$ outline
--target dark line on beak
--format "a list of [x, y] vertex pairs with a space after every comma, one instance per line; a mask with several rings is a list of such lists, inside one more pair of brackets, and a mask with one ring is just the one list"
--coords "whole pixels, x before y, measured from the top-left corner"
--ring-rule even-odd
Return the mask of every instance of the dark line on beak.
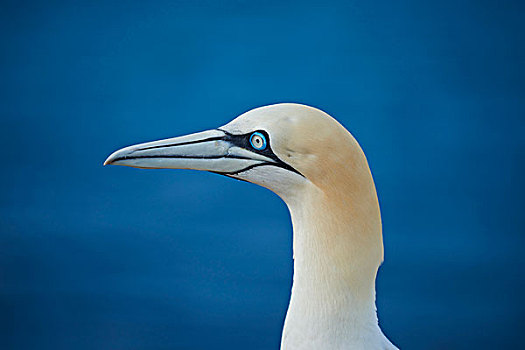
[[253, 164], [240, 170], [232, 172], [219, 172], [213, 171], [213, 173], [216, 173], [222, 175], [229, 176], [233, 176], [260, 166], [276, 166], [295, 173], [299, 175], [304, 178], [306, 178], [305, 176], [296, 170], [294, 168], [283, 162], [278, 163], [274, 163], [264, 162], [265, 163]]
[[[119, 157], [112, 161], [112, 163], [123, 160], [144, 159], [158, 158], [175, 159], [217, 159], [228, 158], [235, 159], [252, 160], [257, 161], [257, 160], [249, 157], [239, 156], [226, 154], [228, 155], [208, 156], [197, 156], [175, 155], [151, 155], [125, 156]], [[270, 164], [272, 163], [267, 163]]]
[[175, 146], [179, 146], [192, 144], [196, 144], [204, 142], [213, 141], [217, 141], [224, 140], [224, 136], [219, 136], [215, 137], [212, 137], [204, 139], [191, 141], [177, 143], [162, 145], [155, 146], [151, 146], [135, 150], [136, 151], [140, 151], [154, 149], [171, 147]]

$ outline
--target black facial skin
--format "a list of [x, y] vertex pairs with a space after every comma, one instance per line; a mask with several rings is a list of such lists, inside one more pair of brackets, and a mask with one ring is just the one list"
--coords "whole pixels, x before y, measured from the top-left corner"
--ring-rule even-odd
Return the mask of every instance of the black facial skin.
[[[145, 150], [192, 144], [196, 144], [211, 141], [226, 141], [236, 146], [255, 153], [258, 153], [275, 161], [273, 162], [265, 162], [248, 166], [238, 171], [232, 172], [211, 172], [227, 176], [233, 176], [256, 167], [263, 166], [277, 166], [297, 174], [304, 177], [301, 173], [289, 165], [285, 163], [276, 156], [272, 150], [270, 144], [269, 136], [266, 131], [262, 130], [253, 131], [262, 134], [266, 139], [266, 148], [262, 150], [258, 150], [253, 147], [250, 142], [250, 138], [253, 132], [239, 135], [233, 134], [221, 129], [216, 129], [226, 134], [223, 136], [217, 136], [204, 139], [178, 143], [147, 147], [139, 149], [141, 151]], [[223, 158], [252, 159], [248, 157], [231, 155], [216, 156], [196, 156], [174, 155], [129, 155], [117, 158], [113, 162], [121, 160], [125, 160], [143, 158], [169, 158], [218, 159]]]
[[[262, 130], [257, 130], [247, 134], [235, 135], [221, 129], [216, 129], [223, 132], [227, 135], [221, 138], [222, 140], [227, 141], [236, 146], [242, 148], [246, 149], [252, 152], [258, 153], [275, 161], [275, 163], [266, 162], [259, 164], [252, 165], [238, 171], [228, 173], [214, 172], [223, 175], [236, 175], [240, 173], [256, 167], [261, 166], [267, 165], [280, 167], [287, 170], [291, 171], [299, 175], [305, 177], [301, 173], [289, 165], [285, 163], [275, 155], [271, 148], [269, 136], [266, 131]], [[266, 141], [266, 148], [262, 150], [258, 150], [253, 147], [250, 142], [250, 136], [255, 132], [259, 132], [265, 137]]]

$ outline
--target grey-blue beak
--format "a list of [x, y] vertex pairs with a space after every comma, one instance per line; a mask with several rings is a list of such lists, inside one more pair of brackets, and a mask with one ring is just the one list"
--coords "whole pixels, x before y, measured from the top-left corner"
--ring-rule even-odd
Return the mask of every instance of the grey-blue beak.
[[232, 135], [221, 130], [215, 129], [179, 137], [139, 144], [123, 148], [111, 154], [105, 161], [103, 165], [119, 165], [140, 168], [154, 168], [191, 169], [209, 171], [228, 175], [237, 173], [259, 165], [276, 163], [276, 160], [259, 153], [255, 153], [232, 142]]

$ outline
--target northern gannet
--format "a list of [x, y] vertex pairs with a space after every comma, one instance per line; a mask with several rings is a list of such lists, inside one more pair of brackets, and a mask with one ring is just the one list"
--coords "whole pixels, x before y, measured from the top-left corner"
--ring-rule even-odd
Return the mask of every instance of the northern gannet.
[[383, 260], [383, 248], [380, 212], [375, 186], [365, 155], [357, 142], [347, 130], [333, 118], [319, 109], [299, 104], [283, 103], [258, 108], [248, 111], [220, 128], [183, 136], [135, 145], [121, 149], [110, 155], [104, 163], [141, 168], [164, 168], [204, 170], [251, 182], [270, 189], [283, 199], [290, 211], [293, 227], [293, 244], [294, 272], [290, 303], [286, 316], [281, 341], [281, 350], [397, 349], [383, 334], [378, 324], [375, 300], [375, 280], [378, 269]]

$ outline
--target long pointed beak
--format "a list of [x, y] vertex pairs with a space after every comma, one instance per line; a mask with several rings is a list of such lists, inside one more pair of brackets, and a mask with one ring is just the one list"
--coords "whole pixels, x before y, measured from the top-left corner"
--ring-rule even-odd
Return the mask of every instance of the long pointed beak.
[[120, 165], [141, 168], [154, 168], [191, 169], [215, 172], [227, 175], [235, 174], [258, 165], [275, 163], [275, 160], [234, 145], [231, 141], [230, 135], [220, 130], [210, 130], [193, 134], [135, 145], [123, 148], [111, 154], [103, 164]]

